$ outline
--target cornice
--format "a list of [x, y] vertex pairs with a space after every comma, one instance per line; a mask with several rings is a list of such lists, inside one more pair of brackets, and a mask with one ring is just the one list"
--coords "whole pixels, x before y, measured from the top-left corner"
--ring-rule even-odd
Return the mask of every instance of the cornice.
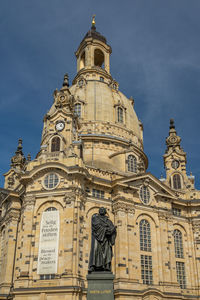
[[68, 167], [65, 165], [61, 163], [57, 162], [47, 162], [32, 168], [34, 169], [30, 170], [32, 171], [27, 171], [23, 176], [22, 174], [20, 181], [24, 184], [26, 184], [38, 176], [42, 176], [50, 171], [60, 171], [65, 173], [68, 175], [75, 174], [73, 175], [78, 174], [83, 176], [90, 177], [90, 175], [87, 170], [86, 168], [80, 167], [78, 166]]
[[[73, 80], [72, 84], [75, 85], [80, 77], [85, 75], [89, 73], [90, 75], [90, 73], [94, 73], [94, 72], [102, 76], [103, 76], [112, 81], [113, 79], [111, 75], [105, 70], [99, 67], [95, 66], [91, 67], [86, 67], [80, 70], [79, 71]], [[87, 81], [94, 81], [94, 80], [93, 78], [93, 80], [87, 79]], [[99, 80], [95, 80], [96, 81], [97, 81]]]

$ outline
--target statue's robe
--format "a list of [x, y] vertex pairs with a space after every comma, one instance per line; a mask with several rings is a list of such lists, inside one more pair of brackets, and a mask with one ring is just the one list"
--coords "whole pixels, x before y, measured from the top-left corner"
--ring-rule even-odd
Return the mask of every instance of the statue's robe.
[[112, 222], [112, 221], [109, 220], [107, 216], [98, 214], [94, 214], [92, 217], [91, 226], [92, 224], [92, 234], [91, 247], [89, 263], [89, 270], [106, 270], [110, 271], [111, 267], [111, 262], [113, 254], [112, 249], [113, 244], [114, 246], [116, 235], [116, 229]]

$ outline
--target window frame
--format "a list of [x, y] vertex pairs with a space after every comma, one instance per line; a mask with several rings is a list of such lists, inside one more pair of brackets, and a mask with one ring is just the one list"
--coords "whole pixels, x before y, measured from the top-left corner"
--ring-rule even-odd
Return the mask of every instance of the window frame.
[[143, 185], [140, 187], [139, 194], [140, 200], [141, 200], [143, 204], [147, 205], [149, 204], [151, 200], [151, 196], [150, 191], [148, 187], [149, 186]]
[[105, 192], [103, 190], [95, 189], [93, 187], [92, 192], [92, 196], [99, 199], [104, 199], [105, 197]]
[[182, 188], [182, 184], [181, 175], [177, 173], [176, 173], [172, 175], [172, 181], [173, 189], [174, 189], [178, 190]]
[[138, 168], [137, 163], [137, 159], [135, 155], [131, 154], [129, 154], [127, 158], [127, 168], [128, 172], [137, 173], [137, 166]]
[[[43, 180], [43, 187], [47, 190], [52, 190], [56, 188], [59, 184], [60, 182], [60, 178], [57, 173], [51, 172], [47, 174], [46, 174]], [[51, 175], [57, 176], [56, 184], [54, 185], [55, 178], [51, 178], [53, 179], [50, 178], [46, 181], [49, 183], [46, 183], [50, 185], [49, 181], [51, 182], [52, 180], [52, 183], [53, 187], [50, 187], [46, 185], [45, 180], [48, 176], [52, 176]]]
[[185, 289], [186, 289], [186, 277], [185, 266], [185, 262], [180, 261], [176, 261], [176, 268], [177, 280], [180, 286], [180, 288]]
[[181, 216], [181, 209], [176, 207], [172, 207], [172, 214], [175, 216]]
[[175, 257], [178, 258], [182, 258], [183, 260], [184, 256], [183, 241], [183, 237], [182, 232], [178, 229], [174, 229], [173, 235], [174, 237], [174, 247]]
[[141, 270], [141, 278], [143, 282], [143, 284], [152, 285], [153, 283], [153, 270], [152, 257], [151, 255], [147, 255], [141, 254], [140, 258]]
[[121, 124], [124, 124], [124, 109], [120, 106], [118, 106], [117, 109], [117, 122]]
[[[78, 118], [81, 118], [82, 114], [82, 104], [79, 102], [78, 102], [74, 104], [74, 113], [77, 117], [78, 115]], [[79, 107], [78, 108], [78, 109], [75, 108]]]
[[152, 251], [151, 246], [152, 245], [151, 240], [151, 229], [150, 224], [146, 219], [142, 219], [139, 224], [140, 242], [140, 249], [141, 251], [150, 252]]
[[[51, 153], [56, 152], [62, 151], [60, 150], [61, 148], [61, 138], [57, 135], [53, 137], [52, 136], [51, 143]], [[59, 143], [57, 143], [57, 142], [53, 144], [54, 140], [59, 141]], [[55, 149], [52, 148], [55, 147]]]

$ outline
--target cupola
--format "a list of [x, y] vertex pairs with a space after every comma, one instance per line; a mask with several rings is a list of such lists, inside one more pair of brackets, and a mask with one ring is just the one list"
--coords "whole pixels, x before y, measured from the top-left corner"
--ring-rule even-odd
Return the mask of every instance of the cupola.
[[112, 51], [111, 47], [107, 44], [106, 38], [98, 32], [96, 31], [95, 16], [95, 14], [93, 17], [92, 24], [91, 28], [87, 33], [80, 44], [75, 54], [77, 59], [77, 73], [78, 73], [75, 79], [81, 74], [89, 71], [95, 70], [96, 71], [103, 72], [107, 77], [111, 77], [110, 74], [110, 55]]

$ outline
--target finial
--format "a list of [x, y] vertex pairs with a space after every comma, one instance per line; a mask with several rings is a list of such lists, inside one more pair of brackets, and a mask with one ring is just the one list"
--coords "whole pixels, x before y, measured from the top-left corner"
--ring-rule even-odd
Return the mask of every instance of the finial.
[[30, 152], [27, 156], [27, 162], [30, 162], [31, 161], [31, 157]]
[[175, 129], [174, 120], [175, 119], [170, 119], [170, 129]]
[[22, 153], [22, 141], [21, 137], [18, 141], [18, 145], [17, 149], [16, 154], [18, 153]]
[[69, 87], [69, 77], [67, 73], [64, 75], [63, 88], [65, 86]]
[[91, 29], [95, 29], [94, 30], [96, 29], [95, 23], [96, 25], [95, 19], [96, 15], [94, 14], [92, 17], [92, 24]]
[[11, 159], [11, 167], [16, 167], [20, 169], [23, 169], [24, 167], [24, 163], [25, 165], [26, 160], [23, 154], [22, 149], [22, 139], [19, 139], [18, 142], [18, 146], [14, 156]]

